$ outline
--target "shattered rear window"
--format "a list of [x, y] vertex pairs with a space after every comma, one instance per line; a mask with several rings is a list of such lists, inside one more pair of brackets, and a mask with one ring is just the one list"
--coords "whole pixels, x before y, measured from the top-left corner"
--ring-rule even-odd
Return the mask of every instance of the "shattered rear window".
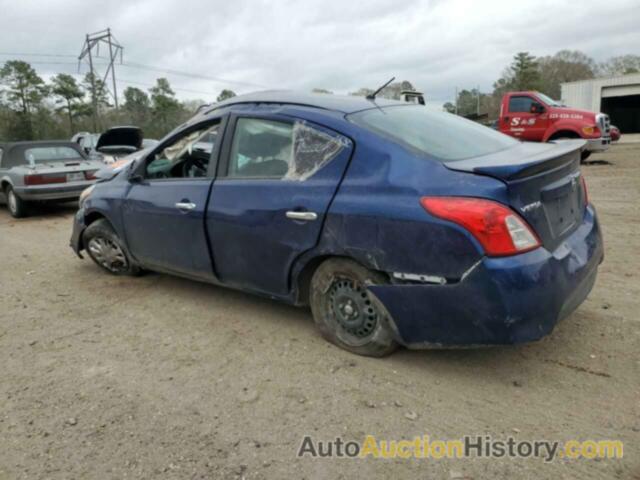
[[240, 118], [237, 122], [232, 146], [228, 176], [232, 178], [276, 178], [292, 181], [305, 181], [326, 165], [350, 144], [344, 137], [330, 135], [302, 121], [291, 123], [270, 120], [250, 118]]

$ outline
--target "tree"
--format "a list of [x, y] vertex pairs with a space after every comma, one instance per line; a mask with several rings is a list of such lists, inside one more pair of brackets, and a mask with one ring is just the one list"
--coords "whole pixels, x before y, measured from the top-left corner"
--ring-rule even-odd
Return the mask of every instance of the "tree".
[[329, 90], [322, 88], [313, 88], [312, 91], [312, 93], [325, 94], [333, 94], [333, 92]]
[[161, 136], [176, 124], [182, 113], [182, 108], [180, 102], [175, 98], [175, 94], [166, 78], [158, 78], [154, 87], [150, 88], [151, 100], [151, 111], [154, 121], [153, 130], [154, 134]]
[[613, 57], [606, 61], [600, 64], [598, 70], [600, 75], [607, 76], [617, 76], [640, 72], [640, 56], [636, 55], [624, 55], [622, 56]]
[[128, 114], [131, 119], [133, 124], [139, 126], [143, 126], [149, 119], [151, 112], [151, 103], [148, 94], [141, 89], [134, 87], [127, 87], [123, 93], [125, 102], [124, 100], [123, 111]]
[[595, 61], [580, 51], [562, 50], [553, 55], [544, 57], [538, 59], [538, 64], [540, 81], [539, 86], [540, 91], [546, 94], [552, 98], [559, 99], [561, 95], [561, 83], [594, 78], [596, 70]]
[[6, 87], [3, 92], [9, 102], [9, 106], [17, 115], [18, 125], [15, 126], [14, 134], [25, 139], [29, 140], [34, 138], [33, 117], [34, 113], [41, 105], [48, 92], [43, 80], [29, 64], [25, 62], [17, 60], [7, 61], [0, 71], [0, 83]]
[[236, 93], [231, 90], [227, 89], [223, 89], [217, 98], [217, 102], [221, 102], [228, 99], [232, 98], [236, 96]]
[[83, 79], [82, 86], [89, 94], [91, 100], [91, 104], [88, 108], [88, 113], [94, 117], [94, 130], [98, 130], [100, 126], [99, 116], [110, 106], [108, 97], [109, 95], [105, 82], [94, 74], [88, 72]]
[[54, 95], [58, 96], [57, 103], [63, 103], [63, 105], [56, 110], [60, 112], [66, 112], [68, 118], [70, 135], [74, 134], [74, 118], [88, 113], [87, 105], [83, 103], [84, 92], [78, 84], [73, 76], [61, 73], [52, 78], [52, 86], [51, 91]]
[[528, 52], [520, 52], [515, 55], [512, 63], [509, 68], [511, 72], [511, 76], [513, 88], [520, 91], [529, 90], [534, 90], [538, 88], [539, 78], [538, 64], [535, 56], [530, 55]]

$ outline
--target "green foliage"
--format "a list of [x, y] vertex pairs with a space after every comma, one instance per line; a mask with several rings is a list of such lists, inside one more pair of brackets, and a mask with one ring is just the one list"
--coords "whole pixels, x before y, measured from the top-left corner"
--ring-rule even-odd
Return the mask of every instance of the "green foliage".
[[605, 62], [601, 63], [598, 68], [600, 76], [614, 76], [625, 75], [635, 73], [640, 73], [640, 56], [636, 55], [624, 55], [611, 58]]
[[151, 116], [151, 104], [149, 96], [141, 89], [134, 87], [128, 87], [123, 91], [124, 101], [123, 109], [128, 115], [132, 124], [140, 126], [146, 125]]
[[221, 102], [228, 99], [235, 97], [237, 95], [231, 90], [227, 89], [223, 89], [217, 98], [217, 102]]
[[150, 88], [151, 103], [152, 129], [153, 134], [162, 132], [166, 132], [177, 125], [176, 119], [180, 119], [184, 118], [184, 111], [182, 106], [179, 101], [175, 98], [175, 94], [166, 78], [158, 78], [154, 87]]
[[35, 135], [33, 124], [33, 117], [48, 93], [48, 89], [36, 72], [28, 63], [17, 60], [6, 61], [0, 72], [0, 82], [4, 87], [2, 96], [8, 100], [7, 106], [14, 113], [10, 117], [10, 136], [27, 139], [33, 139]]
[[75, 134], [74, 120], [78, 117], [89, 114], [90, 110], [84, 102], [85, 93], [74, 77], [67, 74], [61, 73], [52, 78], [51, 93], [56, 97], [56, 103], [63, 104], [55, 110], [66, 114], [69, 122], [69, 136]]

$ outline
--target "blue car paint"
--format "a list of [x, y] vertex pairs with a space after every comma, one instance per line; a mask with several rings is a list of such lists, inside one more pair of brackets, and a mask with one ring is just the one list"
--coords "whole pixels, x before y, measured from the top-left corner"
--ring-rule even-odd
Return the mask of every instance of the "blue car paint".
[[[556, 249], [543, 248], [506, 258], [487, 258], [475, 238], [462, 227], [430, 216], [418, 203], [422, 195], [456, 195], [488, 198], [509, 205], [510, 199], [506, 182], [495, 178], [454, 171], [424, 155], [420, 156], [345, 119], [345, 113], [369, 107], [358, 99], [340, 111], [333, 110], [334, 105], [274, 104], [249, 102], [199, 114], [166, 138], [216, 115], [230, 113], [296, 118], [338, 132], [354, 143], [350, 157], [330, 164], [313, 178], [323, 196], [314, 208], [324, 208], [312, 234], [298, 234], [305, 226], [281, 221], [284, 210], [310, 207], [296, 200], [295, 188], [304, 188], [303, 182], [289, 190], [283, 181], [214, 179], [201, 181], [211, 189], [206, 209], [195, 212], [192, 220], [168, 211], [171, 202], [184, 199], [178, 187], [173, 194], [139, 194], [140, 221], [146, 207], [165, 212], [168, 219], [178, 219], [192, 233], [202, 218], [202, 231], [171, 246], [165, 237], [176, 233], [167, 226], [136, 231], [142, 245], [160, 240], [156, 255], [155, 268], [192, 278], [235, 287], [291, 303], [305, 304], [298, 280], [317, 259], [329, 256], [343, 256], [390, 275], [389, 285], [369, 287], [391, 314], [399, 342], [409, 346], [514, 343], [537, 339], [550, 332], [557, 321], [578, 306], [592, 286], [597, 266], [602, 259], [602, 242], [594, 209], [589, 206], [583, 223]], [[100, 183], [77, 216], [71, 242], [76, 253], [82, 249], [82, 234], [87, 216], [104, 215], [124, 241], [131, 256], [145, 267], [149, 260], [132, 248], [125, 204], [133, 189], [126, 170], [108, 182]], [[437, 275], [447, 279], [447, 285], [406, 284], [393, 280], [393, 272]], [[206, 187], [198, 187], [200, 200]], [[300, 198], [312, 201], [304, 192]]]
[[511, 344], [536, 340], [550, 333], [556, 324], [574, 310], [586, 297], [593, 285], [598, 265], [604, 256], [601, 236], [593, 207], [588, 207], [583, 224], [553, 252], [540, 248], [517, 256], [501, 258], [483, 258], [464, 280], [450, 285], [398, 285], [374, 286], [370, 288], [386, 307], [394, 321], [403, 343], [408, 346], [421, 347], [425, 346]]

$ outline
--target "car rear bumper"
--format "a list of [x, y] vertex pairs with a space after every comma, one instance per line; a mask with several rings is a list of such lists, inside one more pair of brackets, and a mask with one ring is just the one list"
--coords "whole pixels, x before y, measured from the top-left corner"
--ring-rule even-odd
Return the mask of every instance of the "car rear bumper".
[[588, 151], [595, 152], [607, 150], [610, 146], [611, 142], [611, 137], [603, 137], [598, 138], [594, 139], [588, 139], [585, 148]]
[[84, 182], [75, 182], [69, 185], [61, 184], [55, 184], [43, 186], [32, 186], [14, 187], [15, 192], [21, 199], [29, 201], [61, 200], [66, 199], [71, 200], [78, 199], [82, 191], [96, 182], [94, 181], [88, 181]]
[[587, 208], [583, 224], [553, 252], [540, 248], [517, 256], [500, 258], [483, 258], [460, 282], [442, 285], [428, 284], [398, 284], [371, 286], [370, 290], [385, 306], [392, 320], [400, 343], [412, 348], [513, 344], [537, 340], [551, 332], [556, 324], [576, 309], [584, 300], [594, 285], [598, 266], [603, 258], [603, 243], [595, 211], [591, 206]]

